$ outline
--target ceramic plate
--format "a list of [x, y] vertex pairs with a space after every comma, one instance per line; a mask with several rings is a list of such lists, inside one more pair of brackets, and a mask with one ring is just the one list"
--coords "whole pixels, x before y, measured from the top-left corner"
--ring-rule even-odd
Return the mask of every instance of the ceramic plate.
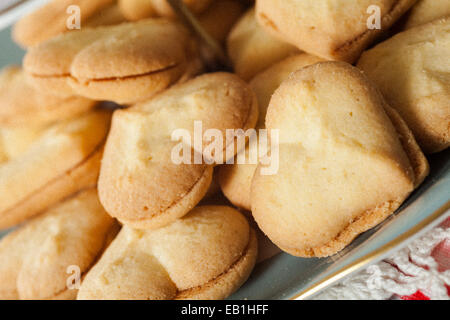
[[[403, 205], [397, 212], [384, 222], [375, 228], [363, 234], [344, 250], [335, 256], [319, 259], [306, 259], [293, 257], [287, 254], [281, 253], [257, 265], [251, 277], [241, 289], [229, 299], [302, 299], [311, 297], [328, 286], [358, 270], [379, 261], [395, 250], [405, 245], [442, 221], [450, 214], [450, 149], [442, 153], [429, 157], [431, 168], [431, 174], [424, 183]], [[0, 31], [0, 67], [13, 63], [20, 64], [24, 52], [11, 41], [9, 28]], [[0, 237], [6, 233], [0, 231]]]

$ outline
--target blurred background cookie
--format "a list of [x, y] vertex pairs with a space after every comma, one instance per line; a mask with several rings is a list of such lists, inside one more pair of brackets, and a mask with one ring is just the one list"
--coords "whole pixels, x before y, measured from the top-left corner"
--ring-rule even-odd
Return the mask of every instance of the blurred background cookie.
[[255, 8], [248, 11], [244, 16], [240, 18], [229, 34], [227, 41], [227, 47], [228, 53], [233, 65], [235, 73], [245, 80], [249, 80], [258, 73], [289, 56], [300, 52], [297, 48], [290, 44], [276, 39], [266, 32], [257, 22], [255, 16]]
[[[175, 18], [175, 14], [167, 0], [119, 0], [119, 6], [122, 11], [123, 15], [128, 19], [132, 21], [152, 17], [159, 16]], [[193, 13], [197, 14], [203, 12], [211, 3], [217, 1], [207, 0], [183, 0], [184, 3]]]
[[[363, 50], [369, 46], [383, 31], [389, 29], [417, 0], [327, 0], [323, 1], [309, 0], [256, 0], [256, 15], [259, 22], [268, 32], [282, 40], [290, 43], [305, 51], [329, 60], [337, 60], [353, 62], [359, 57]], [[380, 10], [380, 28], [368, 29], [368, 23], [372, 13], [368, 13], [368, 9], [374, 6]]]
[[397, 110], [406, 121], [423, 150], [428, 153], [442, 151], [450, 146], [450, 59], [450, 17], [449, 17], [410, 29], [398, 34], [373, 48], [365, 52], [358, 63], [358, 67], [362, 69], [365, 73], [379, 88], [391, 106]]
[[216, 0], [197, 18], [200, 24], [208, 34], [224, 46], [227, 36], [236, 22], [241, 16], [245, 9], [245, 6], [238, 0]]
[[[4, 237], [0, 242], [0, 299], [31, 299], [35, 300], [50, 299], [75, 299], [78, 290], [74, 288], [68, 288], [66, 284], [76, 285], [97, 260], [117, 232], [118, 226], [110, 216], [106, 214], [98, 200], [96, 188], [90, 188], [57, 204], [40, 216], [30, 221]], [[74, 273], [73, 282], [67, 281], [73, 272], [78, 272], [79, 279]]]
[[[7, 153], [0, 165], [0, 225], [0, 229], [11, 227], [39, 213], [56, 203], [87, 186], [95, 185], [98, 177], [103, 146], [109, 129], [110, 113], [105, 111], [93, 111], [75, 118], [59, 122], [29, 135], [17, 134], [3, 136], [0, 146]], [[17, 151], [17, 144], [22, 145], [21, 149]]]
[[67, 119], [87, 111], [97, 105], [97, 102], [89, 99], [75, 96], [69, 97], [62, 97], [38, 90], [29, 84], [21, 67], [15, 66], [10, 66], [3, 69], [0, 73], [0, 124], [4, 126], [14, 126], [29, 127], [44, 126], [56, 121]]
[[153, 5], [151, 0], [118, 0], [118, 5], [123, 15], [130, 21], [134, 21], [157, 16], [157, 13]]
[[24, 47], [34, 46], [51, 38], [59, 34], [70, 31], [67, 26], [67, 21], [69, 17], [68, 8], [75, 5], [80, 9], [80, 28], [92, 26], [115, 24], [126, 21], [117, 7], [114, 0], [52, 0], [47, 4], [33, 12], [25, 16], [15, 24], [13, 31], [13, 39], [19, 44]]
[[218, 206], [204, 206], [193, 209], [189, 214], [166, 227], [152, 231], [134, 230], [125, 226], [97, 264], [87, 274], [78, 293], [78, 299], [166, 300], [183, 299], [223, 299], [227, 297], [243, 284], [249, 275], [255, 263], [257, 255], [257, 243], [254, 231], [249, 226], [245, 218], [238, 212], [230, 207]]
[[407, 14], [405, 23], [404, 28], [407, 29], [427, 23], [437, 19], [446, 17], [450, 16], [450, 0], [438, 0], [440, 1], [432, 0], [418, 0], [418, 1]]

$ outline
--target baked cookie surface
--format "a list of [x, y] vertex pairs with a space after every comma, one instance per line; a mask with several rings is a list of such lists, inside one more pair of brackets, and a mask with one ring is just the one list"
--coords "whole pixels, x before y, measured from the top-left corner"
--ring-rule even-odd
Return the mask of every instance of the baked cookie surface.
[[404, 28], [407, 29], [431, 22], [434, 20], [445, 17], [450, 16], [450, 1], [448, 0], [434, 1], [436, 0], [419, 0], [412, 8], [408, 13], [405, 24]]
[[62, 97], [37, 90], [29, 84], [23, 71], [19, 66], [10, 66], [3, 69], [0, 73], [0, 123], [2, 126], [25, 127], [46, 126], [56, 121], [67, 119], [92, 109], [98, 103], [92, 100], [80, 97]]
[[[172, 9], [167, 0], [119, 0], [119, 7], [121, 8], [122, 12], [126, 18], [133, 21], [151, 17], [159, 16], [175, 18], [175, 14]], [[183, 0], [184, 3], [192, 12], [197, 14], [202, 12], [207, 9], [210, 4], [217, 1], [207, 0]]]
[[0, 129], [0, 146], [3, 150], [4, 158], [0, 165], [0, 225], [0, 229], [11, 227], [41, 212], [53, 204], [90, 185], [95, 185], [98, 177], [103, 146], [109, 129], [110, 113], [105, 111], [93, 111], [73, 119], [62, 121], [44, 129]]
[[276, 63], [291, 55], [299, 53], [298, 49], [292, 45], [277, 39], [269, 34], [257, 23], [255, 15], [255, 8], [251, 9], [240, 18], [229, 34], [227, 41], [227, 48], [229, 56], [233, 64], [235, 73], [246, 80], [252, 79], [255, 75]]
[[161, 229], [153, 230], [134, 230], [125, 226], [97, 264], [92, 268], [83, 281], [77, 299], [169, 300], [178, 299], [224, 299], [242, 285], [249, 275], [255, 263], [257, 254], [257, 243], [254, 231], [250, 228], [246, 219], [238, 212], [230, 207], [218, 206], [202, 206], [194, 209], [186, 216]]
[[[234, 75], [226, 73], [214, 73], [201, 76], [169, 89], [150, 100], [124, 110], [119, 110], [114, 113], [111, 130], [106, 146], [99, 179], [99, 193], [101, 201], [107, 211], [126, 225], [141, 229], [154, 229], [165, 225], [189, 212], [203, 197], [211, 184], [214, 163], [208, 164], [201, 160], [199, 164], [194, 163], [194, 157], [187, 163], [174, 163], [173, 158], [174, 149], [180, 142], [171, 139], [175, 130], [184, 129], [193, 137], [195, 120], [202, 123], [203, 132], [211, 128], [219, 130], [226, 137], [225, 129], [241, 129], [246, 130], [255, 126], [257, 119], [257, 103], [254, 94], [247, 84]], [[192, 153], [195, 147], [192, 141], [183, 141]], [[203, 148], [208, 147], [206, 141]]]
[[[369, 46], [382, 31], [389, 29], [417, 0], [323, 0], [319, 1], [313, 0], [256, 0], [256, 16], [262, 26], [273, 35], [296, 46], [300, 49], [328, 60], [337, 60], [351, 62], [356, 61], [364, 49]], [[369, 8], [377, 8], [380, 12], [380, 29], [376, 28], [372, 29], [367, 28], [372, 13], [368, 13]]]
[[77, 6], [80, 11], [80, 27], [84, 28], [85, 26], [94, 25], [104, 25], [120, 23], [125, 20], [114, 7], [115, 0], [54, 0], [20, 19], [13, 28], [13, 37], [16, 42], [22, 46], [27, 47], [36, 45], [62, 33], [70, 31], [67, 26], [67, 23], [70, 18], [70, 11], [73, 15], [73, 12], [68, 10], [70, 6]]
[[98, 200], [96, 189], [90, 188], [56, 205], [43, 214], [5, 236], [0, 242], [0, 299], [75, 299], [77, 292], [76, 288], [67, 288], [68, 279], [71, 275], [70, 266], [79, 268], [81, 278], [89, 270], [109, 243], [109, 238], [117, 227], [114, 221], [104, 210]]
[[398, 34], [364, 53], [358, 63], [358, 67], [362, 69], [369, 78], [378, 86], [390, 105], [398, 111], [410, 127], [421, 147], [425, 152], [430, 153], [441, 151], [450, 146], [450, 59], [450, 18], [436, 20], [430, 23], [413, 28]]
[[174, 84], [190, 77], [201, 69], [201, 65], [196, 55], [196, 44], [186, 30], [178, 23], [162, 19], [150, 19], [132, 23], [125, 23], [115, 26], [91, 28], [85, 28], [80, 31], [67, 33], [50, 40], [30, 49], [24, 59], [24, 68], [33, 84], [37, 87], [56, 94], [78, 95], [90, 98], [94, 100], [107, 100], [119, 103], [128, 104], [144, 100]]
[[[265, 128], [265, 121], [267, 110], [272, 95], [281, 84], [285, 80], [294, 72], [308, 65], [323, 61], [323, 59], [304, 53], [289, 57], [263, 71], [257, 75], [250, 81], [250, 85], [257, 97], [259, 110], [259, 118], [255, 129], [261, 129]], [[234, 205], [247, 210], [251, 210], [250, 192], [252, 179], [258, 164], [251, 164], [249, 160], [244, 164], [223, 165], [219, 167], [218, 180], [222, 190], [225, 195]], [[250, 153], [248, 144], [245, 149], [247, 160]]]
[[296, 256], [309, 257], [316, 256], [320, 257], [335, 254], [351, 242], [356, 236], [378, 224], [395, 211], [417, 185], [421, 183], [429, 170], [427, 162], [408, 129], [399, 116], [394, 114], [392, 121], [388, 115], [392, 112], [379, 93], [358, 69], [342, 62], [321, 62], [296, 72], [278, 88], [271, 100], [266, 119], [267, 129], [279, 129], [279, 172], [271, 176], [260, 175], [260, 165], [253, 179], [251, 194], [252, 213], [260, 227], [272, 241], [285, 251]]

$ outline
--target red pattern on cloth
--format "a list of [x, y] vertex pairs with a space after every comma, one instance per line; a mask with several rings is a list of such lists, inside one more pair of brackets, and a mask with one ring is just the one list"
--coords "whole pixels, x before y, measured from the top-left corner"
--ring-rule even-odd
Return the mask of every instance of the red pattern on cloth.
[[[432, 251], [431, 255], [435, 260], [438, 264], [438, 272], [444, 272], [450, 269], [450, 239], [446, 239], [438, 244]], [[401, 296], [401, 300], [429, 300], [431, 299], [420, 290], [412, 295], [405, 296]], [[450, 228], [450, 218], [446, 219], [441, 225], [441, 227], [446, 228]], [[445, 285], [447, 290], [447, 294], [448, 294], [450, 298], [450, 285]]]
[[315, 299], [375, 299], [379, 300], [390, 299], [413, 300], [450, 300], [450, 216], [441, 225], [415, 240], [402, 249], [376, 264], [372, 265], [356, 274], [348, 278], [319, 294]]
[[401, 299], [404, 300], [430, 300], [430, 298], [425, 295], [419, 290], [420, 291], [418, 291], [412, 295], [406, 296], [402, 296]]

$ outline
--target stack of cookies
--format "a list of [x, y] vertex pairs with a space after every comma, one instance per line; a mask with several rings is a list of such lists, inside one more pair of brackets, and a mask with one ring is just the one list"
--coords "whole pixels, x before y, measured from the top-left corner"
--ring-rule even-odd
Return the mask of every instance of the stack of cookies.
[[[360, 234], [388, 218], [425, 179], [430, 169], [425, 154], [440, 152], [450, 145], [450, 2], [429, 0], [255, 0], [183, 0], [201, 27], [227, 54], [234, 72], [212, 72], [207, 68], [210, 57], [201, 38], [188, 28], [166, 0], [55, 0], [23, 18], [13, 27], [13, 39], [27, 50], [22, 66], [7, 66], [0, 75], [0, 229], [15, 228], [0, 241], [0, 299], [226, 299], [248, 279], [255, 264], [281, 250], [298, 257], [325, 257], [338, 253]], [[255, 162], [250, 159], [256, 140], [260, 152]], [[230, 132], [245, 133], [218, 143], [219, 137], [228, 137]], [[201, 123], [200, 142], [195, 138]], [[73, 31], [69, 22], [80, 24]], [[186, 161], [177, 161], [181, 152]], [[264, 140], [271, 148], [261, 148]], [[277, 169], [267, 175], [268, 167]], [[203, 132], [215, 133], [205, 138]]]

